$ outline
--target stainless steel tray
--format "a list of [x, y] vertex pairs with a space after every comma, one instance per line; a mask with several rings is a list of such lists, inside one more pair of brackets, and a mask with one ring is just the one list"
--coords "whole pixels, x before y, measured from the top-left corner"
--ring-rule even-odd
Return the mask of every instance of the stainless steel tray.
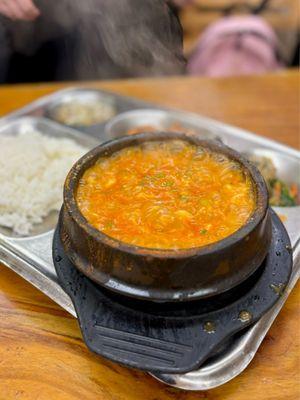
[[[222, 352], [209, 360], [199, 370], [181, 375], [156, 375], [155, 377], [163, 382], [176, 387], [188, 390], [205, 390], [219, 386], [230, 380], [242, 372], [252, 360], [261, 343], [299, 277], [300, 273], [300, 207], [279, 208], [274, 209], [281, 216], [285, 217], [284, 222], [292, 242], [294, 263], [292, 276], [288, 286], [274, 307], [259, 321], [253, 326], [227, 343]], [[49, 225], [39, 228], [37, 235], [26, 237], [15, 237], [6, 231], [0, 231], [0, 258], [1, 262], [27, 280], [74, 316], [76, 316], [73, 306], [69, 298], [59, 285], [52, 261], [51, 250], [53, 231], [54, 226]], [[278, 143], [253, 134], [244, 130], [221, 123], [198, 115], [165, 109], [161, 109], [160, 117], [171, 123], [175, 121], [199, 128], [199, 132], [204, 132], [213, 136], [217, 136], [230, 146], [241, 152], [264, 154], [272, 158], [278, 170], [278, 176], [284, 179], [299, 182], [300, 168], [300, 152]], [[91, 147], [102, 141], [116, 136], [110, 128], [114, 120], [94, 127], [93, 131], [80, 132], [48, 120], [34, 117], [16, 118], [25, 115], [38, 116], [45, 116], [47, 108], [66, 93], [70, 94], [75, 90], [78, 94], [82, 89], [68, 89], [43, 98], [14, 113], [12, 113], [0, 121], [0, 134], [13, 134], [22, 128], [25, 124], [29, 124], [48, 135], [59, 135], [71, 137], [87, 147]], [[148, 104], [112, 94], [120, 106], [119, 111], [127, 111], [131, 109], [148, 107], [147, 114], [153, 117], [154, 122], [158, 107], [150, 109]], [[136, 119], [136, 111], [129, 111], [126, 115], [126, 122], [130, 117], [137, 123], [143, 125], [146, 121]], [[118, 121], [122, 120], [122, 116], [118, 116]], [[52, 225], [57, 220], [53, 218]]]

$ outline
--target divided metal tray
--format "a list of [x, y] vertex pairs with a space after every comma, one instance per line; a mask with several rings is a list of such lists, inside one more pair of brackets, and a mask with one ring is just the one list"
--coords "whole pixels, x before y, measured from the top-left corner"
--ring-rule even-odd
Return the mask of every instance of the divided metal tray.
[[[278, 143], [253, 134], [244, 130], [193, 114], [160, 108], [141, 101], [94, 89], [74, 89], [64, 90], [43, 98], [5, 117], [0, 120], [0, 134], [14, 135], [26, 126], [40, 131], [48, 135], [70, 137], [87, 147], [92, 147], [104, 141], [117, 136], [125, 129], [136, 124], [147, 125], [150, 121], [166, 128], [174, 123], [208, 137], [218, 138], [238, 151], [270, 156], [278, 171], [279, 177], [288, 181], [300, 181], [300, 152]], [[273, 308], [254, 325], [229, 340], [220, 352], [206, 362], [199, 370], [180, 375], [168, 374], [155, 375], [156, 378], [168, 384], [187, 390], [205, 390], [216, 387], [232, 379], [244, 370], [253, 358], [262, 341], [297, 281], [300, 274], [300, 206], [296, 207], [279, 207], [274, 209], [283, 219], [292, 243], [294, 264], [291, 278], [288, 286]], [[39, 226], [33, 236], [17, 237], [7, 230], [0, 228], [0, 261], [31, 283], [73, 315], [76, 316], [71, 300], [59, 284], [52, 260], [51, 252], [53, 232], [57, 219], [57, 215], [53, 215]], [[65, 98], [85, 96], [90, 93], [114, 102], [117, 113], [127, 112], [104, 123], [76, 130], [57, 123], [50, 120], [52, 107]]]

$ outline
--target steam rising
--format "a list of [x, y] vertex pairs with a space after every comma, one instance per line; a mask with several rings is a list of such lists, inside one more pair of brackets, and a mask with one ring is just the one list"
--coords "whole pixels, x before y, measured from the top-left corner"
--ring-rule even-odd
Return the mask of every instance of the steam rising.
[[[36, 0], [36, 5], [41, 10], [41, 15], [34, 24], [20, 22], [13, 36], [16, 44], [26, 52], [34, 52], [39, 45], [48, 40], [58, 39], [66, 35], [72, 38], [72, 62], [78, 79], [153, 75], [181, 73], [184, 67], [184, 60], [182, 54], [182, 31], [179, 22], [168, 6], [165, 0], [60, 0], [54, 3], [47, 0]], [[64, 56], [70, 57], [70, 49]], [[32, 44], [31, 36], [34, 36], [34, 44]]]

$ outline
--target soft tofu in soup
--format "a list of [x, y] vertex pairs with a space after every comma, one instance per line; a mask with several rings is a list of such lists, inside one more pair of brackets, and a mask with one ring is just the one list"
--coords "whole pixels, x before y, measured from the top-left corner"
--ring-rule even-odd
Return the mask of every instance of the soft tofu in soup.
[[77, 204], [82, 214], [91, 225], [105, 234], [127, 244], [156, 249], [185, 249], [207, 245], [222, 240], [235, 232], [245, 224], [253, 212], [255, 205], [255, 193], [251, 176], [238, 162], [220, 153], [216, 153], [206, 148], [195, 145], [183, 140], [152, 141], [122, 149], [111, 156], [100, 159], [84, 173], [80, 180], [77, 191]]

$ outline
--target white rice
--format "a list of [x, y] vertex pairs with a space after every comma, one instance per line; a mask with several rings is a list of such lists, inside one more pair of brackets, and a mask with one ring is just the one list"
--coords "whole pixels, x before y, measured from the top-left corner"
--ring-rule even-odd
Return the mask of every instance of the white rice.
[[40, 223], [51, 211], [60, 209], [62, 202], [63, 183], [68, 172], [76, 160], [80, 158], [87, 150], [70, 139], [49, 137], [31, 129], [14, 136], [0, 135], [0, 225], [10, 228], [16, 233], [22, 235], [27, 235], [35, 224]]

